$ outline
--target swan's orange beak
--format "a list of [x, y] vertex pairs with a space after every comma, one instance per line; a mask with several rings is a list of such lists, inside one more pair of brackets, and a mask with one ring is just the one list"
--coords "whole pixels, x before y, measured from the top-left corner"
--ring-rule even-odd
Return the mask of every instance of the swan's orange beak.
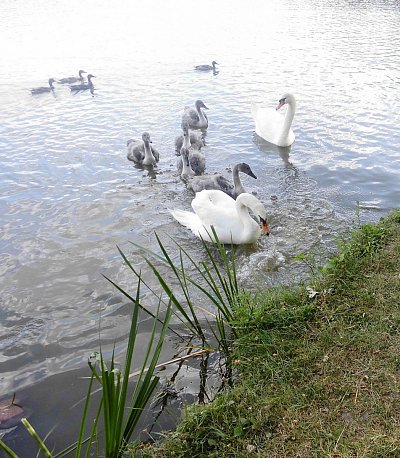
[[285, 103], [283, 98], [282, 100], [280, 100], [276, 108], [276, 110], [279, 110]]
[[264, 219], [260, 217], [262, 233], [268, 236], [269, 236], [270, 231], [268, 223]]

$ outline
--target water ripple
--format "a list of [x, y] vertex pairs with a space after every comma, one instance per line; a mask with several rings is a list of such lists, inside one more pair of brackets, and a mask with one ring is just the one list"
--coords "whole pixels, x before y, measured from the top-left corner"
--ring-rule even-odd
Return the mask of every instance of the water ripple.
[[[244, 185], [265, 203], [271, 226], [271, 237], [261, 239], [254, 248], [238, 248], [239, 278], [249, 288], [291, 283], [304, 273], [292, 260], [299, 252], [331, 250], [339, 232], [353, 224], [357, 202], [364, 220], [373, 221], [399, 205], [400, 123], [398, 86], [399, 12], [395, 1], [330, 2], [304, 1], [255, 1], [250, 11], [247, 4], [235, 3], [237, 15], [225, 14], [232, 9], [227, 0], [206, 3], [197, 11], [202, 37], [201, 43], [181, 39], [181, 24], [191, 20], [191, 2], [175, 16], [174, 6], [151, 1], [139, 5], [123, 0], [117, 8], [89, 0], [94, 17], [80, 18], [71, 6], [57, 0], [55, 9], [39, 1], [45, 20], [36, 13], [37, 2], [26, 1], [23, 8], [7, 0], [0, 7], [4, 24], [0, 34], [13, 77], [0, 69], [2, 111], [0, 127], [1, 166], [0, 171], [1, 250], [0, 267], [3, 295], [0, 315], [22, 314], [19, 320], [10, 320], [1, 328], [0, 359], [6, 391], [80, 364], [98, 344], [98, 319], [103, 313], [104, 339], [110, 343], [126, 334], [127, 311], [123, 301], [102, 277], [103, 273], [131, 289], [132, 279], [119, 258], [116, 245], [133, 252], [129, 239], [156, 251], [155, 231], [172, 247], [168, 234], [199, 256], [204, 254], [196, 239], [172, 219], [168, 208], [190, 209], [191, 196], [175, 172], [174, 138], [179, 134], [182, 108], [200, 98], [207, 104], [210, 123], [206, 136], [207, 173], [221, 172], [230, 179], [233, 164], [247, 161], [259, 179], [243, 178]], [[252, 100], [272, 107], [286, 90], [295, 93], [299, 105], [293, 125], [297, 141], [289, 148], [276, 148], [255, 135], [250, 110]], [[75, 73], [81, 65], [96, 75], [94, 92], [73, 93], [58, 84], [54, 93], [32, 97], [29, 88], [45, 84], [48, 78]], [[156, 171], [142, 170], [126, 160], [126, 140], [137, 137], [148, 130], [161, 158]], [[150, 38], [140, 20], [136, 30], [126, 18], [151, 13], [153, 34]], [[220, 62], [218, 74], [194, 72], [193, 65], [215, 59]], [[76, 36], [65, 35], [67, 22], [80, 29]], [[110, 39], [103, 31], [115, 24], [115, 33]], [[46, 37], [54, 36], [53, 28], [60, 31], [50, 47]], [[136, 264], [145, 269], [142, 259], [133, 254]], [[148, 293], [144, 299], [154, 306]]]

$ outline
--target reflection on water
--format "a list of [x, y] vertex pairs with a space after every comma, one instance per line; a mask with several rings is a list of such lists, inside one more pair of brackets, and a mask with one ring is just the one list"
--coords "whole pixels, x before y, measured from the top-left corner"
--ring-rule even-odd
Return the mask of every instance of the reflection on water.
[[[1, 229], [0, 368], [3, 393], [20, 392], [23, 387], [41, 387], [52, 375], [51, 384], [61, 384], [54, 376], [83, 367], [89, 353], [99, 348], [99, 325], [101, 316], [101, 340], [106, 348], [115, 342], [117, 354], [122, 353], [128, 330], [129, 307], [102, 275], [106, 275], [124, 287], [132, 289], [132, 280], [117, 251], [118, 244], [147, 275], [143, 261], [128, 240], [157, 251], [155, 231], [169, 248], [170, 236], [199, 258], [203, 253], [198, 240], [171, 218], [169, 208], [189, 209], [192, 196], [176, 173], [175, 138], [181, 133], [181, 109], [201, 98], [209, 108], [205, 151], [208, 173], [220, 172], [230, 179], [233, 165], [248, 162], [258, 179], [242, 176], [244, 186], [266, 204], [272, 236], [260, 239], [256, 246], [237, 248], [238, 274], [243, 285], [250, 288], [292, 283], [304, 274], [292, 260], [297, 253], [311, 251], [328, 255], [339, 232], [354, 224], [356, 204], [360, 202], [361, 222], [373, 221], [399, 205], [400, 159], [398, 50], [400, 46], [398, 7], [396, 1], [335, 2], [256, 0], [250, 9], [245, 2], [205, 1], [200, 9], [190, 0], [184, 9], [173, 3], [120, 1], [117, 9], [103, 1], [88, 0], [84, 5], [91, 14], [77, 14], [82, 5], [76, 0], [53, 3], [5, 0], [0, 4], [2, 56], [8, 65], [0, 70], [1, 101], [0, 128], [0, 201]], [[250, 113], [251, 101], [274, 107], [282, 94], [289, 91], [296, 95], [297, 109], [293, 124], [297, 141], [289, 148], [277, 148], [256, 136]], [[137, 167], [126, 159], [126, 140], [148, 131], [161, 156], [154, 170]], [[73, 74], [82, 67], [96, 76], [93, 89], [71, 93], [69, 86], [55, 83], [54, 92], [32, 96], [30, 88], [42, 86], [48, 79]], [[194, 64], [218, 60], [218, 72], [194, 72]], [[181, 24], [191, 24], [195, 6], [198, 28], [185, 40]], [[145, 291], [143, 301], [155, 307], [151, 294]], [[127, 18], [151, 18], [151, 29], [147, 22]]]
[[260, 152], [267, 154], [274, 154], [279, 156], [282, 160], [286, 168], [292, 168], [294, 167], [289, 157], [290, 156], [291, 146], [285, 147], [277, 146], [265, 141], [264, 139], [259, 136], [254, 132], [253, 137], [253, 141], [258, 147]]

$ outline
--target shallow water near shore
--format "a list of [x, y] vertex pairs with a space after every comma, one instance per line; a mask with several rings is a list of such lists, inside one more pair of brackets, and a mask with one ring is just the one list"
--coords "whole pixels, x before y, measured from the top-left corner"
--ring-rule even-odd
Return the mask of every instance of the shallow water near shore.
[[[234, 163], [248, 162], [258, 180], [243, 176], [244, 186], [266, 204], [271, 236], [261, 238], [255, 246], [237, 248], [238, 277], [244, 287], [253, 289], [293, 283], [307, 274], [300, 264], [291, 262], [297, 254], [312, 251], [324, 258], [333, 251], [338, 234], [356, 224], [376, 221], [400, 204], [399, 62], [399, 3], [376, 1], [349, 2], [338, 0], [328, 5], [313, 1], [255, 1], [250, 10], [244, 2], [186, 2], [184, 7], [176, 1], [160, 4], [154, 0], [138, 5], [122, 0], [116, 6], [103, 1], [38, 2], [5, 0], [1, 5], [0, 45], [5, 66], [0, 67], [0, 219], [0, 278], [2, 294], [0, 300], [0, 377], [3, 396], [17, 392], [32, 411], [32, 423], [41, 423], [40, 405], [34, 397], [44, 390], [52, 390], [46, 422], [55, 423], [60, 411], [84, 396], [85, 389], [63, 388], [63, 377], [72, 378], [85, 367], [89, 354], [99, 348], [99, 327], [102, 345], [122, 355], [129, 326], [129, 306], [103, 275], [133, 292], [136, 282], [118, 255], [118, 244], [148, 276], [143, 260], [128, 240], [157, 251], [155, 232], [172, 248], [171, 237], [199, 258], [205, 255], [197, 239], [172, 219], [169, 208], [190, 209], [191, 195], [177, 175], [174, 139], [180, 132], [181, 109], [201, 98], [209, 108], [205, 151], [208, 173], [221, 172], [229, 178]], [[273, 107], [288, 90], [297, 96], [297, 111], [292, 125], [297, 139], [290, 148], [278, 148], [256, 137], [250, 111], [251, 101]], [[149, 131], [154, 145], [160, 152], [160, 162], [154, 170], [139, 169], [126, 159], [126, 140], [140, 137], [143, 131]], [[54, 93], [32, 96], [29, 89], [47, 84], [47, 79], [74, 75], [81, 68], [96, 75], [94, 92], [71, 93], [67, 87], [56, 83]], [[194, 72], [193, 65], [218, 61], [218, 74]], [[164, 349], [161, 362], [177, 352], [172, 340]], [[150, 293], [144, 291], [144, 304], [157, 306]], [[18, 429], [5, 437], [18, 444]], [[143, 325], [143, 339], [147, 339], [146, 320]], [[63, 433], [54, 430], [55, 443]]]

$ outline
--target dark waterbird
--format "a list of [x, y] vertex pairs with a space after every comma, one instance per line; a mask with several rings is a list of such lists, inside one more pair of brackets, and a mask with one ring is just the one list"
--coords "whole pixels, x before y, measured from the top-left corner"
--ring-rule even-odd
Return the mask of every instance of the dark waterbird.
[[214, 70], [212, 71], [216, 72], [216, 68], [215, 66], [219, 64], [215, 61], [212, 61], [212, 65], [207, 65], [207, 64], [195, 66], [195, 70], [202, 71], [209, 71]]
[[55, 89], [53, 85], [54, 81], [55, 82], [57, 81], [53, 78], [50, 78], [48, 81], [49, 86], [43, 87], [39, 87], [31, 89], [31, 91], [32, 95], [46, 93], [48, 93], [54, 90]]
[[77, 92], [79, 91], [90, 90], [92, 93], [94, 89], [94, 86], [91, 80], [96, 77], [90, 73], [87, 77], [88, 81], [88, 83], [83, 83], [78, 85], [74, 85], [70, 86], [71, 91], [74, 91]]
[[70, 84], [79, 82], [83, 83], [84, 82], [84, 78], [82, 75], [83, 73], [87, 73], [87, 72], [83, 70], [79, 70], [79, 77], [75, 76], [71, 77], [61, 78], [58, 82], [62, 84]]

